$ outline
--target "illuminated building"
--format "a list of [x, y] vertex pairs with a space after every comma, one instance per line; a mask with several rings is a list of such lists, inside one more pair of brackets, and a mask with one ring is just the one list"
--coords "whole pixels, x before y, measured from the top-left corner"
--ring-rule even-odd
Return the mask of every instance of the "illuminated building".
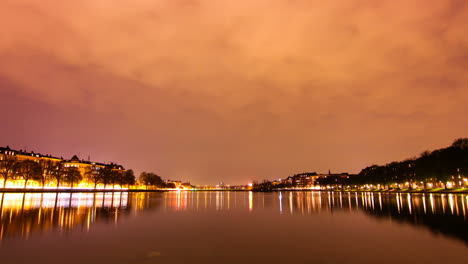
[[314, 173], [303, 173], [294, 175], [289, 177], [282, 181], [285, 181], [292, 186], [297, 187], [307, 187], [315, 185], [315, 182], [318, 177], [318, 173], [312, 172]]
[[101, 169], [105, 167], [109, 167], [113, 170], [125, 172], [125, 168], [121, 165], [115, 164], [109, 164], [99, 163], [81, 160], [75, 155], [69, 160], [63, 160], [62, 162], [64, 167], [72, 167], [77, 168], [81, 175], [85, 175], [88, 168], [93, 167], [97, 170]]
[[[45, 155], [33, 152], [29, 152], [21, 150], [14, 150], [7, 146], [8, 147], [0, 147], [0, 160], [2, 160], [9, 156], [10, 157], [14, 157], [14, 162], [19, 162], [27, 160], [31, 160], [35, 162], [39, 163], [43, 161], [48, 161], [53, 163], [51, 164], [57, 164], [61, 163], [64, 168], [76, 168], [82, 176], [86, 176], [90, 169], [98, 174], [98, 171], [106, 167], [111, 169], [112, 171], [119, 172], [116, 174], [123, 176], [125, 171], [126, 171], [122, 165], [115, 164], [113, 163], [107, 164], [81, 160], [75, 155], [69, 160], [65, 160], [62, 158], [54, 157], [50, 155]], [[6, 185], [15, 188], [22, 188], [20, 182], [24, 181], [20, 179], [10, 180], [10, 185]], [[54, 180], [49, 179], [51, 178], [50, 176], [45, 185], [47, 187], [51, 187], [55, 185]], [[39, 183], [31, 180], [28, 186], [40, 187]], [[95, 187], [90, 185], [86, 182], [82, 182], [79, 187], [86, 187], [84, 188]]]
[[343, 173], [333, 174], [329, 172], [328, 174], [318, 174], [315, 172], [310, 173], [302, 173], [287, 177], [286, 179], [280, 179], [273, 182], [273, 185], [280, 186], [282, 185], [287, 187], [302, 188], [309, 188], [313, 187], [318, 186], [318, 179], [324, 178], [328, 178], [339, 179], [349, 178], [350, 174], [348, 173]]
[[[10, 149], [8, 145], [7, 147], [0, 147], [0, 154], [9, 155], [9, 156], [13, 156], [19, 161], [28, 160], [32, 160], [36, 162], [38, 162], [41, 160], [48, 160], [56, 162], [62, 162], [63, 160], [62, 158], [54, 157], [50, 155], [44, 155], [37, 153], [33, 152], [29, 152], [21, 150], [16, 150]], [[0, 159], [2, 159], [1, 155]]]

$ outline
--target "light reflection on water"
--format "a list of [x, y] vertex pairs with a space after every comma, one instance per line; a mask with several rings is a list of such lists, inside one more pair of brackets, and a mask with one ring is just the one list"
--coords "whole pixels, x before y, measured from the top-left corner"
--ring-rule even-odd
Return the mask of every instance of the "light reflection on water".
[[318, 192], [314, 191], [308, 192], [276, 192], [275, 194], [277, 199], [271, 199], [270, 193], [236, 192], [221, 192], [176, 192], [168, 193], [165, 199], [165, 205], [166, 209], [199, 211], [208, 209], [223, 210], [245, 208], [250, 211], [268, 207], [277, 207], [280, 213], [300, 214], [305, 215], [315, 213], [321, 213], [338, 209], [347, 209], [351, 211], [358, 209], [371, 210], [381, 210], [396, 209], [398, 213], [405, 214], [421, 213], [426, 214], [438, 214], [462, 216], [467, 219], [468, 194], [423, 194], [399, 193], [395, 194], [362, 192]]
[[11, 237], [28, 239], [30, 234], [35, 231], [42, 232], [46, 232], [54, 229], [65, 230], [79, 229], [89, 231], [93, 223], [100, 218], [109, 219], [113, 218], [113, 222], [117, 222], [119, 215], [119, 211], [125, 209], [128, 203], [128, 193], [0, 193], [0, 240]]
[[117, 224], [125, 216], [137, 216], [141, 213], [152, 210], [201, 212], [208, 211], [241, 211], [252, 213], [263, 210], [273, 210], [282, 215], [301, 215], [332, 214], [336, 212], [363, 212], [372, 217], [421, 226], [436, 232], [468, 242], [468, 194], [415, 194], [405, 193], [389, 194], [385, 193], [355, 192], [286, 192], [264, 193], [240, 192], [188, 192], [180, 191], [165, 193], [77, 193], [0, 193], [0, 240], [15, 239], [28, 239], [33, 234], [46, 233], [55, 230], [66, 233], [75, 230], [89, 232], [95, 223]]

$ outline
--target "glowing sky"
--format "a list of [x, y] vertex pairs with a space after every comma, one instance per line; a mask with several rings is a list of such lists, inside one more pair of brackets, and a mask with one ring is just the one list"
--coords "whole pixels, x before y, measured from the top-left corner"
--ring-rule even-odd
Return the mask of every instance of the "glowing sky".
[[0, 117], [0, 146], [8, 145], [69, 158], [74, 154], [97, 161], [115, 161], [138, 171], [153, 171], [165, 178], [189, 180], [196, 184], [216, 184], [221, 181], [233, 184], [243, 184], [255, 179], [274, 179], [305, 171], [357, 172], [365, 166], [399, 160], [417, 155], [424, 150], [448, 146], [456, 137], [468, 137], [468, 2], [464, 0], [346, 0], [332, 1], [298, 0], [82, 0], [2, 0], [0, 11], [0, 103], [3, 111]]

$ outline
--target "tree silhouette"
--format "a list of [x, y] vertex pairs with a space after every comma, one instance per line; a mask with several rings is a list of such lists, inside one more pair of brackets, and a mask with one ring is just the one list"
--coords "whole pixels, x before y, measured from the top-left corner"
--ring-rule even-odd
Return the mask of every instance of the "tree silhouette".
[[468, 149], [468, 138], [461, 138], [457, 139], [453, 142], [452, 147], [458, 148], [461, 149]]
[[127, 187], [129, 187], [129, 185], [134, 185], [136, 181], [136, 179], [133, 170], [129, 169], [130, 170], [125, 171], [124, 175], [119, 179], [121, 179], [120, 182], [121, 187], [123, 187], [123, 185], [127, 184]]
[[97, 185], [101, 180], [102, 168], [99, 166], [94, 164], [86, 168], [85, 173], [85, 177], [88, 182], [92, 182], [94, 185], [94, 189], [98, 188], [97, 187]]
[[424, 151], [419, 158], [414, 158], [399, 162], [393, 162], [382, 166], [374, 165], [364, 169], [356, 176], [349, 178], [348, 183], [357, 184], [369, 184], [373, 183], [386, 185], [387, 187], [391, 184], [408, 184], [409, 189], [415, 183], [419, 184], [423, 183], [424, 188], [427, 189], [427, 183], [439, 182], [443, 184], [448, 189], [447, 182], [451, 181], [455, 183], [462, 182], [462, 177], [465, 177], [468, 170], [468, 138], [461, 138], [454, 141], [451, 146], [433, 151]]
[[16, 157], [11, 155], [4, 154], [0, 154], [0, 175], [2, 176], [3, 180], [3, 188], [7, 187], [6, 186], [7, 181], [15, 175], [18, 167], [17, 165], [18, 161]]
[[165, 188], [174, 189], [177, 187], [175, 183], [171, 182], [167, 182], [169, 183], [165, 183], [164, 186]]
[[65, 180], [70, 183], [71, 187], [72, 189], [73, 187], [73, 183], [81, 181], [83, 177], [78, 169], [74, 167], [67, 167], [69, 168], [65, 168], [64, 172]]
[[24, 179], [25, 183], [24, 182], [24, 187], [25, 189], [29, 180], [40, 180], [41, 178], [41, 168], [39, 164], [38, 163], [31, 160], [23, 160], [25, 161], [18, 162], [17, 165], [17, 174]]
[[104, 184], [104, 188], [105, 190], [106, 186], [112, 182], [113, 174], [112, 170], [110, 167], [106, 166], [100, 170], [100, 182]]
[[56, 187], [58, 188], [60, 187], [60, 183], [65, 176], [68, 168], [63, 166], [65, 165], [61, 162], [53, 162], [52, 165], [50, 172], [50, 175], [55, 179], [56, 183]]
[[154, 173], [150, 172], [151, 173], [143, 172], [140, 175], [139, 180], [142, 184], [146, 186], [146, 188], [147, 190], [149, 185], [150, 186], [159, 187], [160, 188], [165, 186], [165, 184], [161, 177]]
[[53, 161], [48, 159], [41, 159], [39, 162], [40, 170], [41, 168], [40, 178], [41, 186], [44, 187], [47, 180], [50, 179], [56, 170], [57, 165], [56, 162]]
[[124, 172], [120, 170], [115, 169], [111, 169], [111, 176], [110, 180], [114, 190], [116, 184], [121, 182], [123, 180], [124, 176]]

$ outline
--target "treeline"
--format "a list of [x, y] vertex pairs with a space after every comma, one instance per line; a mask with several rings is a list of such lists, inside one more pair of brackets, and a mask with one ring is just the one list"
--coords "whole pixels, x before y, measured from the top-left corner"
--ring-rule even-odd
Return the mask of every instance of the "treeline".
[[[278, 189], [283, 189], [303, 187], [307, 188], [320, 186], [323, 189], [331, 188], [344, 190], [365, 188], [370, 189], [410, 189], [457, 188], [468, 187], [468, 138], [461, 138], [454, 141], [452, 145], [446, 148], [430, 151], [425, 151], [418, 157], [413, 158], [398, 162], [393, 162], [383, 165], [373, 165], [366, 168], [356, 175], [350, 175], [346, 173], [336, 174], [317, 175], [314, 173], [304, 173], [291, 176], [286, 179], [272, 182], [265, 180], [262, 182], [253, 182], [252, 191], [270, 191]], [[297, 181], [288, 179], [298, 179], [303, 180], [306, 176], [306, 186], [297, 184]]]
[[423, 188], [425, 189], [437, 187], [450, 188], [467, 186], [466, 179], [468, 171], [468, 138], [461, 138], [454, 141], [452, 145], [446, 148], [431, 151], [425, 151], [417, 158], [408, 159], [400, 162], [392, 162], [385, 165], [373, 165], [363, 169], [358, 175], [347, 177], [334, 177], [320, 178], [316, 181], [322, 186], [331, 186], [343, 189], [364, 186], [372, 185], [372, 187], [379, 186], [383, 189], [416, 188]]
[[24, 181], [23, 187], [27, 188], [29, 182], [36, 182], [42, 187], [53, 185], [58, 188], [65, 184], [72, 189], [79, 184], [84, 182], [91, 188], [97, 189], [99, 185], [105, 189], [111, 185], [113, 189], [117, 185], [122, 188], [126, 187], [128, 188], [132, 187], [143, 186], [147, 189], [164, 188], [177, 188], [173, 182], [166, 182], [157, 174], [150, 172], [142, 172], [137, 181], [133, 169], [125, 170], [114, 163], [106, 164], [108, 165], [89, 163], [85, 167], [80, 169], [72, 164], [65, 162], [45, 158], [37, 160], [20, 160], [13, 155], [4, 154], [0, 154], [0, 177], [3, 181], [2, 187], [5, 188], [8, 181]]
[[252, 185], [252, 191], [261, 192], [270, 192], [275, 190], [276, 189], [285, 188], [289, 188], [294, 187], [290, 184], [283, 183], [280, 185], [274, 185], [271, 181], [265, 180], [261, 181], [263, 182], [258, 182], [254, 181]]
[[171, 182], [166, 182], [158, 175], [154, 173], [150, 172], [151, 173], [143, 172], [140, 175], [139, 180], [140, 184], [145, 186], [147, 190], [150, 186], [150, 188], [167, 188], [172, 189], [176, 188], [176, 187], [175, 183]]
[[95, 165], [93, 164], [86, 167], [83, 174], [77, 167], [70, 166], [66, 166], [64, 162], [59, 162], [48, 159], [42, 159], [38, 161], [28, 160], [18, 160], [15, 156], [3, 154], [0, 154], [0, 175], [3, 180], [3, 187], [6, 187], [7, 181], [23, 180], [25, 189], [29, 181], [37, 181], [43, 188], [47, 183], [54, 182], [57, 189], [61, 184], [66, 183], [72, 188], [77, 184], [83, 181], [93, 185], [95, 189], [99, 183], [105, 187], [110, 186], [120, 185], [120, 187], [133, 185], [137, 182], [133, 171], [112, 168], [116, 165], [112, 163], [106, 166]]

